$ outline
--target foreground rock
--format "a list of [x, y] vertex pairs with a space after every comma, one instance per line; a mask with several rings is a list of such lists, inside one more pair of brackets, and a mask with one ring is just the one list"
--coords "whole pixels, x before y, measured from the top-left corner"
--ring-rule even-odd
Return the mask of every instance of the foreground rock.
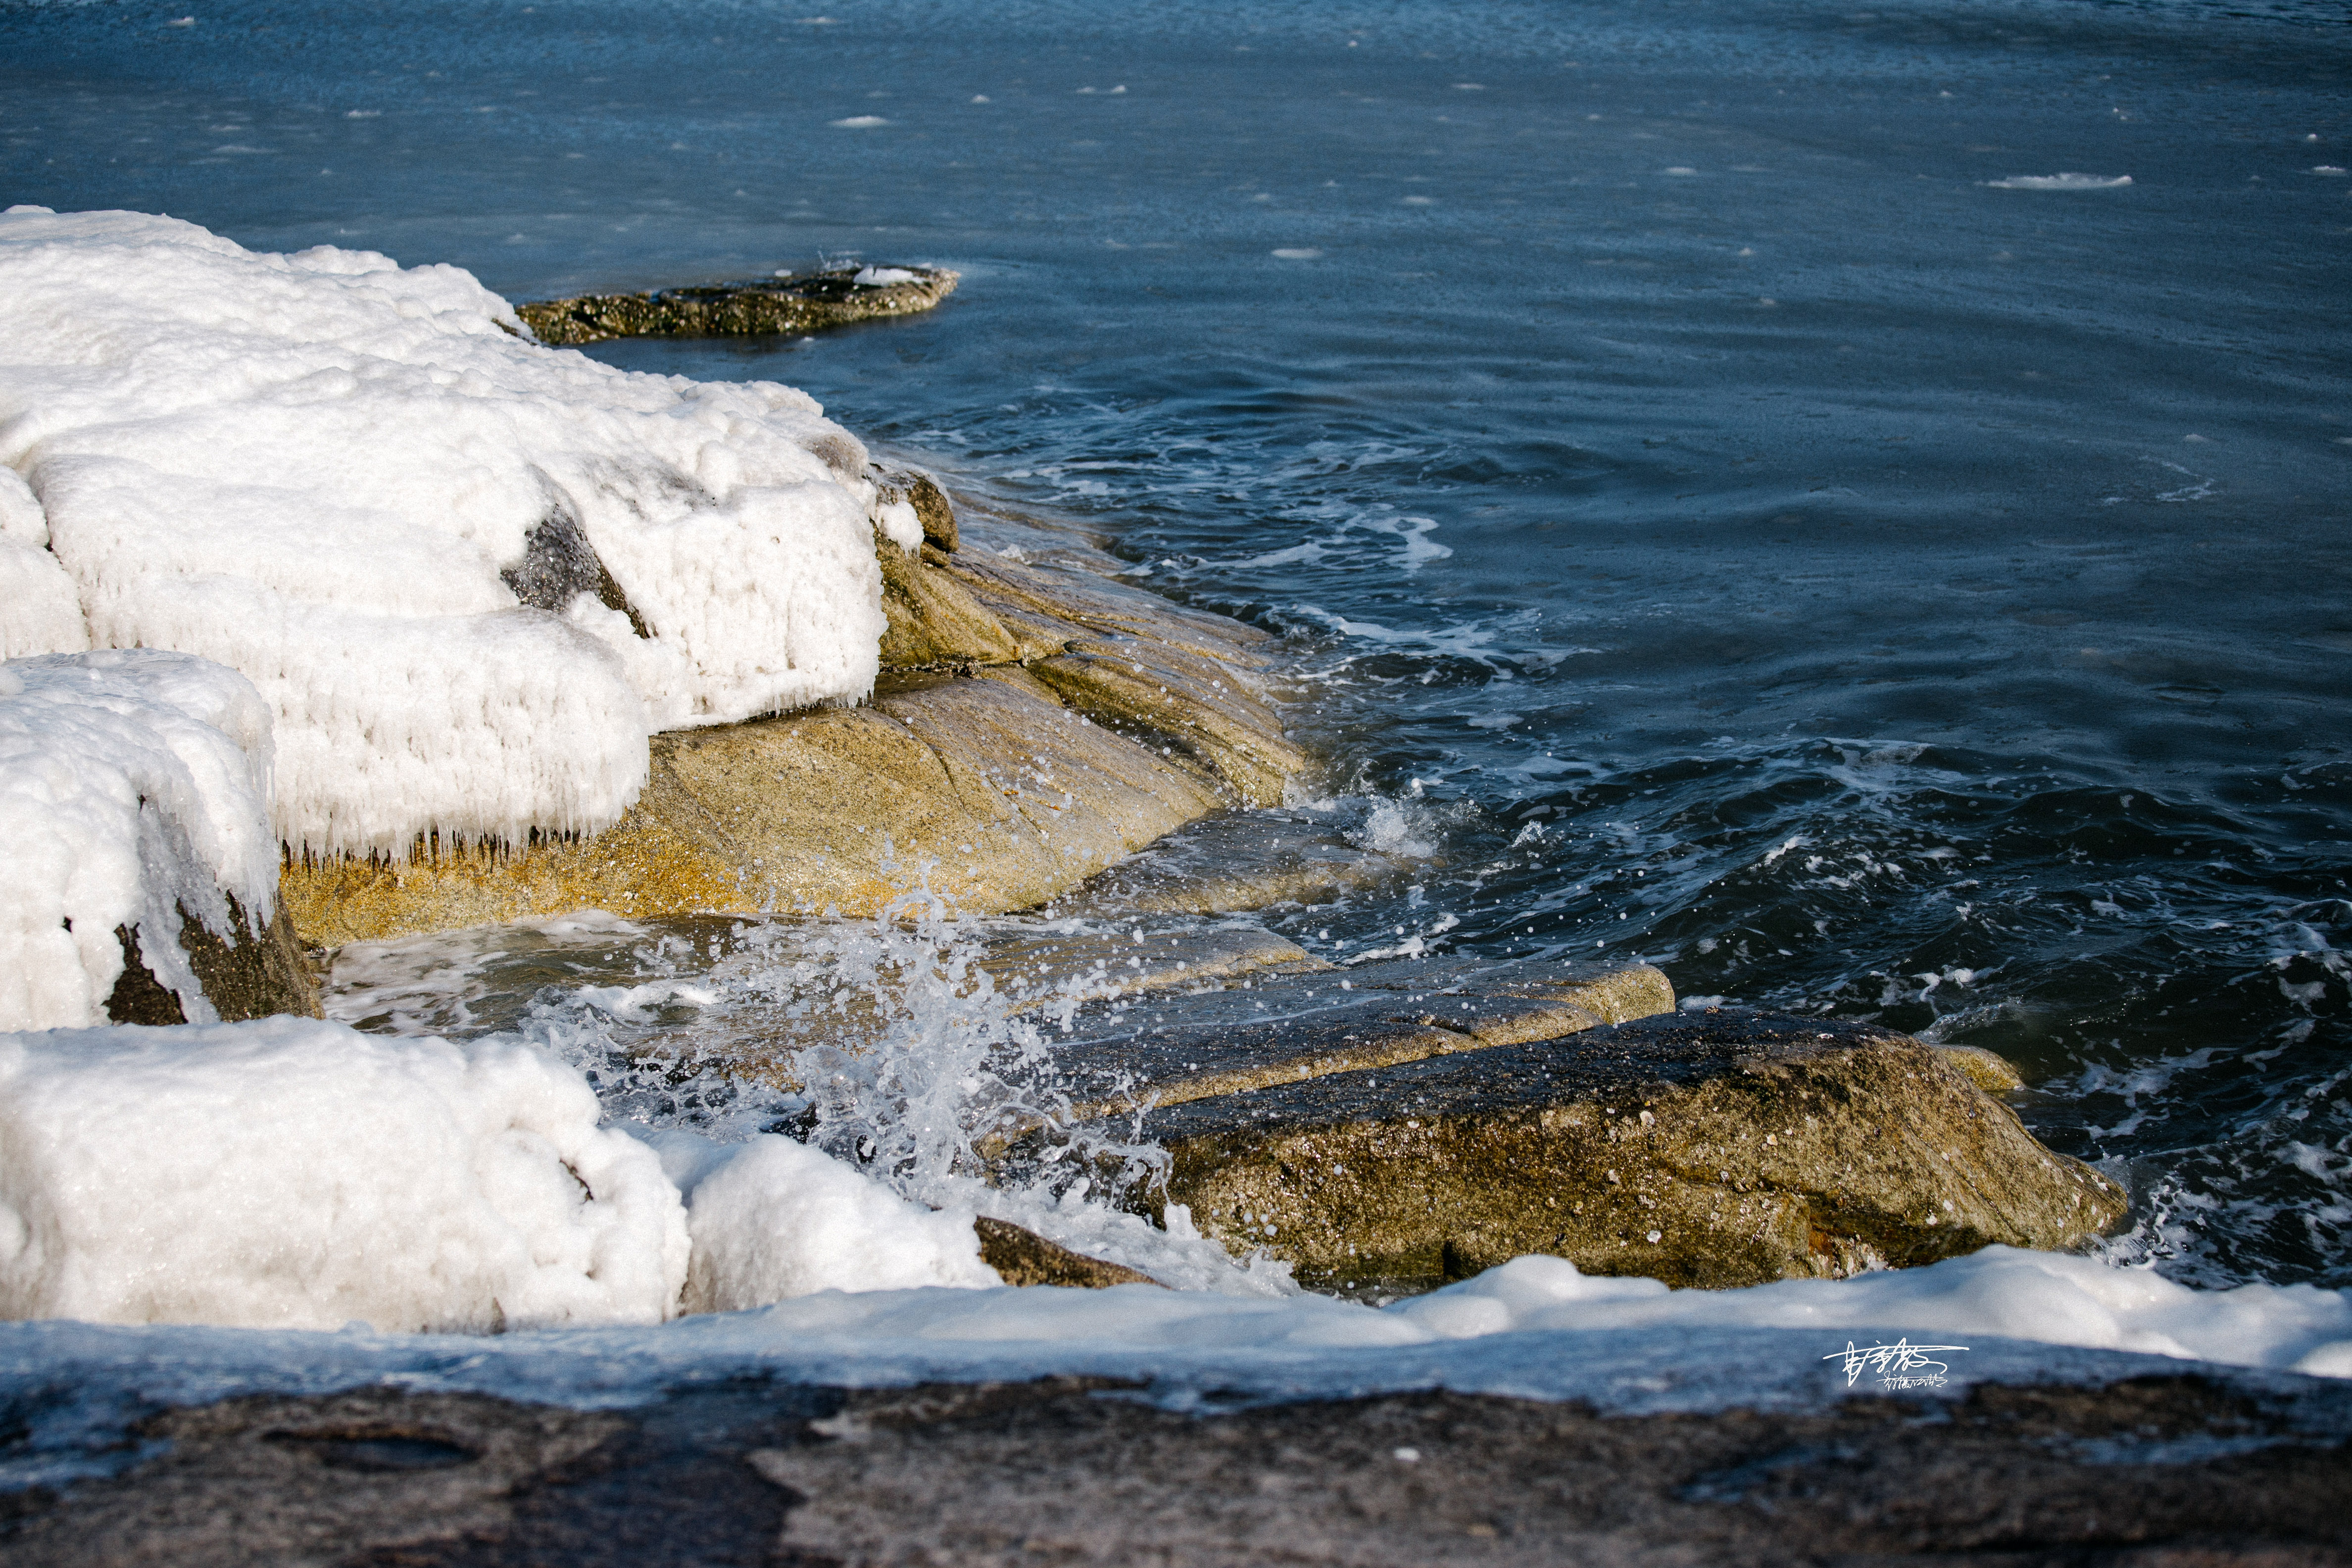
[[753, 335], [807, 332], [864, 321], [912, 314], [931, 309], [954, 290], [961, 274], [943, 268], [894, 267], [826, 269], [810, 273], [634, 294], [591, 295], [519, 304], [515, 312], [543, 343], [564, 346], [645, 335]]
[[981, 1242], [981, 1258], [1010, 1287], [1050, 1286], [1082, 1289], [1105, 1289], [1126, 1284], [1158, 1285], [1150, 1277], [1131, 1268], [1083, 1255], [1013, 1224], [984, 1215], [975, 1218], [974, 1230]]
[[[221, 1022], [236, 1022], [284, 1014], [321, 1017], [319, 984], [283, 905], [274, 910], [270, 920], [256, 930], [234, 898], [227, 899], [233, 936], [218, 936], [180, 905], [178, 942], [204, 997]], [[191, 1021], [182, 996], [157, 976], [133, 930], [119, 925], [115, 933], [123, 953], [123, 971], [107, 998], [108, 1022], [165, 1026]]]
[[1188, 1205], [1197, 1226], [1239, 1253], [1255, 1247], [1294, 1264], [1303, 1282], [1423, 1289], [1530, 1252], [1561, 1256], [1591, 1273], [1654, 1277], [1672, 1285], [1721, 1288], [1929, 1263], [1997, 1243], [2045, 1249], [2077, 1247], [2115, 1224], [2127, 1205], [2122, 1189], [2085, 1165], [2044, 1148], [1948, 1053], [1890, 1031], [1835, 1021], [1724, 1014], [1664, 1016], [1362, 1070], [1336, 1071], [1149, 1110], [1140, 1127], [1172, 1156], [1166, 1184], [1150, 1202]]
[[910, 552], [877, 533], [886, 585], [885, 674], [869, 703], [655, 736], [647, 786], [620, 823], [589, 838], [543, 837], [520, 846], [420, 842], [405, 859], [305, 858], [287, 866], [280, 891], [305, 942], [325, 947], [593, 908], [635, 917], [775, 910], [869, 916], [919, 881], [979, 914], [1026, 908], [1063, 894], [1179, 826], [1223, 808], [1269, 803], [1304, 763], [1259, 687], [1265, 634], [1129, 589], [1100, 574], [1114, 563], [1073, 545], [1049, 563], [938, 544], [960, 540], [946, 496], [925, 476], [884, 475], [885, 489], [920, 518], [925, 542]]
[[2284, 1379], [2257, 1394], [2190, 1373], [2082, 1386], [1983, 1384], [1934, 1409], [1872, 1396], [1821, 1410], [1611, 1416], [1580, 1406], [1434, 1392], [1248, 1407], [1197, 1417], [1113, 1397], [1101, 1379], [862, 1392], [722, 1384], [622, 1412], [580, 1412], [467, 1394], [410, 1394], [381, 1388], [319, 1397], [251, 1397], [156, 1415], [139, 1432], [150, 1457], [119, 1478], [0, 1499], [0, 1554], [20, 1568], [281, 1568], [320, 1563], [431, 1568], [504, 1564], [670, 1568], [782, 1564], [1259, 1564], [1570, 1563], [1710, 1568], [1790, 1562], [2122, 1568], [2299, 1568], [2351, 1562], [2352, 1415], [2339, 1387]]

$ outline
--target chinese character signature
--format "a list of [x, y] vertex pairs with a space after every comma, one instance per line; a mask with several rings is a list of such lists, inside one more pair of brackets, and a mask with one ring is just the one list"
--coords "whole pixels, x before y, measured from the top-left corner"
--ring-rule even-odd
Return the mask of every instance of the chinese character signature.
[[1906, 1337], [1891, 1344], [1881, 1344], [1857, 1349], [1851, 1341], [1843, 1352], [1832, 1352], [1820, 1359], [1843, 1363], [1847, 1386], [1852, 1387], [1865, 1369], [1877, 1375], [1884, 1388], [1942, 1387], [1948, 1363], [1932, 1359], [1934, 1353], [1967, 1351], [1969, 1347], [1955, 1345], [1911, 1344]]

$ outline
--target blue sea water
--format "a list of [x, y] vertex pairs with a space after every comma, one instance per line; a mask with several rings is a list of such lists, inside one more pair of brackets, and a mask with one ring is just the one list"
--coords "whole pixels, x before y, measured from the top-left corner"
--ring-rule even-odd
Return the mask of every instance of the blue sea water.
[[322, 4], [0, 4], [0, 202], [171, 211], [261, 249], [333, 244], [462, 265], [514, 299], [705, 280], [845, 258], [956, 267], [963, 287], [933, 315], [787, 342], [634, 342], [593, 351], [625, 367], [795, 383], [860, 434], [1003, 502], [1084, 521], [1146, 585], [1285, 633], [1324, 791], [1396, 801], [1441, 861], [1408, 889], [1271, 917], [1288, 936], [1334, 953], [1407, 933], [1473, 952], [1641, 954], [1690, 994], [1868, 1018], [2001, 1051], [2027, 1071], [2029, 1122], [2133, 1187], [2136, 1226], [2120, 1248], [2189, 1282], [2352, 1282], [2352, 28], [2341, 5], [2106, 0], [1739, 0], [949, 5], [906, 0]]

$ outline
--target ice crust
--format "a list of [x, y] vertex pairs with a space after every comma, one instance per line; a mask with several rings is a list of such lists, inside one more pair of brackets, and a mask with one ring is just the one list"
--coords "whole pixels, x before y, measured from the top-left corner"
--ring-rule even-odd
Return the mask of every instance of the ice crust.
[[483, 1331], [572, 1323], [656, 1324], [674, 1312], [688, 1261], [685, 1210], [653, 1151], [621, 1132], [600, 1129], [595, 1095], [579, 1074], [520, 1044], [377, 1039], [319, 1020], [281, 1017], [240, 1024], [52, 1031], [0, 1037], [0, 1316], [332, 1330], [357, 1320], [384, 1330]]
[[184, 1016], [204, 1023], [217, 1017], [199, 988], [180, 942], [183, 910], [226, 941], [238, 937], [231, 897], [256, 932], [274, 911], [280, 854], [268, 818], [273, 719], [250, 682], [232, 670], [190, 656], [144, 648], [20, 658], [0, 665], [0, 1030], [67, 1027], [103, 1023], [108, 998], [125, 964], [117, 928], [132, 931], [151, 973], [179, 996]]
[[[875, 678], [882, 616], [865, 448], [801, 392], [771, 383], [709, 384], [618, 370], [530, 342], [509, 307], [460, 269], [324, 247], [288, 256], [250, 252], [194, 225], [154, 216], [14, 207], [0, 215], [0, 295], [11, 302], [0, 383], [0, 463], [30, 484], [0, 479], [0, 635], [12, 653], [139, 645], [203, 654], [246, 674], [278, 718], [276, 831], [298, 850], [404, 852], [417, 832], [520, 840], [530, 830], [593, 830], [618, 817], [644, 783], [649, 733], [866, 695]], [[69, 579], [81, 616], [68, 616], [51, 564]]]

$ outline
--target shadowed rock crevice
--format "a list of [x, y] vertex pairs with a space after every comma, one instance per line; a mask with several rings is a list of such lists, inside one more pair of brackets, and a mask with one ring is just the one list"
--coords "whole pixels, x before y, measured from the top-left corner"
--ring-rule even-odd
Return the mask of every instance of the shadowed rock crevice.
[[581, 594], [591, 595], [607, 608], [625, 616], [637, 637], [650, 639], [653, 634], [598, 555], [569, 502], [554, 497], [546, 514], [526, 537], [524, 554], [518, 563], [500, 571], [501, 579], [522, 605], [562, 616]]
[[[321, 1016], [318, 983], [282, 902], [257, 935], [234, 897], [226, 894], [234, 939], [222, 939], [178, 904], [179, 942], [205, 996], [223, 1021], [241, 1021], [282, 1014]], [[124, 955], [124, 968], [108, 999], [107, 1016], [111, 1023], [158, 1026], [180, 1025], [189, 1021], [180, 996], [156, 978], [142, 952], [138, 933], [124, 926], [115, 931]]]

